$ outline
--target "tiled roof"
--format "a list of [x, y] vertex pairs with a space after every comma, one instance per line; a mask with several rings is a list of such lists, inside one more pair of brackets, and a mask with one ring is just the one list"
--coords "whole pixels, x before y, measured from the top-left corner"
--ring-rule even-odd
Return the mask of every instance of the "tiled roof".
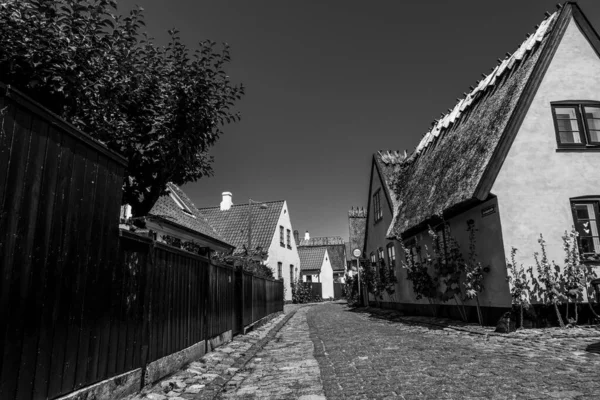
[[317, 246], [338, 245], [342, 245], [345, 243], [342, 237], [336, 236], [331, 237], [315, 237], [308, 239], [301, 239], [299, 246]]
[[[219, 207], [203, 208], [199, 211], [205, 215], [207, 219], [219, 234], [236, 247], [233, 254], [238, 254], [243, 252], [243, 247], [247, 245], [248, 239], [248, 228], [249, 204], [241, 204], [239, 205], [232, 205], [230, 209], [222, 211]], [[262, 247], [265, 251], [269, 249], [277, 229], [277, 224], [283, 208], [284, 200], [259, 203], [252, 203], [252, 216], [251, 241], [252, 248]]]
[[191, 214], [184, 211], [169, 194], [161, 196], [154, 205], [149, 214], [150, 216], [157, 217], [176, 224], [222, 242], [229, 244], [210, 224], [203, 214], [198, 210], [186, 194], [176, 184], [170, 183], [167, 186], [167, 190], [173, 192], [184, 204], [191, 213]]
[[[394, 203], [394, 219], [387, 232], [387, 237], [399, 237], [408, 230], [419, 227], [431, 218], [441, 215], [446, 211], [487, 197], [490, 189], [482, 189], [481, 183], [493, 174], [510, 145], [510, 137], [518, 128], [520, 107], [533, 97], [528, 94], [535, 88], [543, 69], [541, 60], [548, 60], [552, 47], [558, 44], [557, 36], [563, 32], [576, 4], [566, 3], [560, 12], [549, 14], [537, 29], [513, 54], [509, 54], [462, 99], [428, 131], [415, 150], [405, 161], [394, 165], [395, 171], [392, 186], [397, 198], [391, 196]], [[378, 164], [386, 164], [384, 158], [377, 156]]]
[[345, 255], [346, 251], [346, 247], [345, 243], [343, 244], [326, 246], [329, 256], [333, 271], [338, 272], [345, 271], [346, 264]]
[[320, 248], [327, 249], [332, 267], [334, 271], [345, 271], [345, 251], [346, 245], [344, 239], [338, 236], [332, 237], [316, 237], [308, 239], [302, 239], [297, 249], [306, 248]]
[[313, 271], [320, 272], [326, 251], [326, 247], [322, 246], [316, 247], [298, 247], [298, 255], [299, 253], [301, 271]]

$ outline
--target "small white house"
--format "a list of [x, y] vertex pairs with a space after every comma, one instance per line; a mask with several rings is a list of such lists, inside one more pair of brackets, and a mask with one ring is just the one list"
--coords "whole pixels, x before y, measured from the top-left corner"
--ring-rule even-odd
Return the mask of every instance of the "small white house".
[[324, 299], [334, 298], [333, 281], [333, 271], [327, 247], [321, 246], [319, 247], [299, 247], [298, 252], [300, 259], [302, 282], [317, 282], [322, 284], [322, 292], [321, 297]]
[[233, 204], [231, 192], [223, 192], [220, 207], [201, 208], [200, 211], [220, 235], [228, 242], [235, 246], [234, 254], [242, 254], [245, 246], [254, 249], [260, 248], [268, 251], [268, 258], [265, 263], [272, 271], [275, 278], [283, 280], [285, 289], [285, 301], [292, 301], [291, 282], [297, 278], [300, 262], [286, 200], [260, 202], [252, 201], [242, 204]]

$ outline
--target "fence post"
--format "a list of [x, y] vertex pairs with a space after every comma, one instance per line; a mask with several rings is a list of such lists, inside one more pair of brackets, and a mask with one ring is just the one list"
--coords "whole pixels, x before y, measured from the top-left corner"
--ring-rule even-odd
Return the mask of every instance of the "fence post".
[[142, 280], [143, 305], [142, 314], [142, 330], [141, 334], [142, 338], [140, 358], [140, 362], [142, 370], [140, 385], [140, 390], [144, 388], [145, 384], [146, 372], [149, 357], [150, 345], [150, 336], [151, 332], [150, 328], [152, 317], [152, 312], [151, 308], [152, 300], [152, 286], [155, 261], [155, 255], [154, 240], [152, 240], [147, 249], [147, 254], [146, 258], [144, 276]]

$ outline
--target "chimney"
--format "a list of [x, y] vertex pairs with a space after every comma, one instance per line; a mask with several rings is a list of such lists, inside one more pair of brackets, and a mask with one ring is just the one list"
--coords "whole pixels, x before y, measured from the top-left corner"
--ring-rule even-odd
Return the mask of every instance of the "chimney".
[[304, 236], [304, 240], [310, 240], [310, 235], [308, 231], [306, 231]]
[[232, 193], [230, 192], [223, 192], [222, 195], [222, 201], [220, 204], [220, 210], [222, 211], [229, 210], [233, 204], [232, 201]]
[[294, 237], [296, 245], [296, 246], [299, 245], [300, 242], [299, 237], [299, 232], [298, 230], [294, 230]]

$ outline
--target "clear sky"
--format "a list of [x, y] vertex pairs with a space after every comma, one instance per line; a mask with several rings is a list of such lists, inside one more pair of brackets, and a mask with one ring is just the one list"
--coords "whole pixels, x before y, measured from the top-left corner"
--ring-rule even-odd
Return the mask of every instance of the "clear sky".
[[[347, 211], [353, 206], [366, 206], [372, 153], [381, 149], [412, 151], [433, 121], [449, 108], [485, 73], [489, 73], [506, 52], [513, 52], [543, 19], [545, 11], [555, 12], [556, 1], [538, 0], [461, 0], [377, 1], [337, 0], [271, 1], [241, 0], [118, 0], [121, 14], [137, 4], [145, 9], [147, 30], [160, 44], [166, 41], [167, 29], [178, 27], [183, 41], [190, 46], [204, 39], [230, 43], [233, 60], [227, 70], [233, 81], [246, 85], [247, 94], [238, 105], [243, 120], [225, 127], [225, 134], [213, 148], [215, 176], [182, 187], [198, 207], [219, 205], [222, 191], [232, 191], [234, 204], [245, 203], [250, 198], [261, 201], [286, 199], [294, 229], [309, 230], [312, 236], [348, 236]], [[600, 0], [580, 0], [579, 4], [596, 30], [600, 30]]]

